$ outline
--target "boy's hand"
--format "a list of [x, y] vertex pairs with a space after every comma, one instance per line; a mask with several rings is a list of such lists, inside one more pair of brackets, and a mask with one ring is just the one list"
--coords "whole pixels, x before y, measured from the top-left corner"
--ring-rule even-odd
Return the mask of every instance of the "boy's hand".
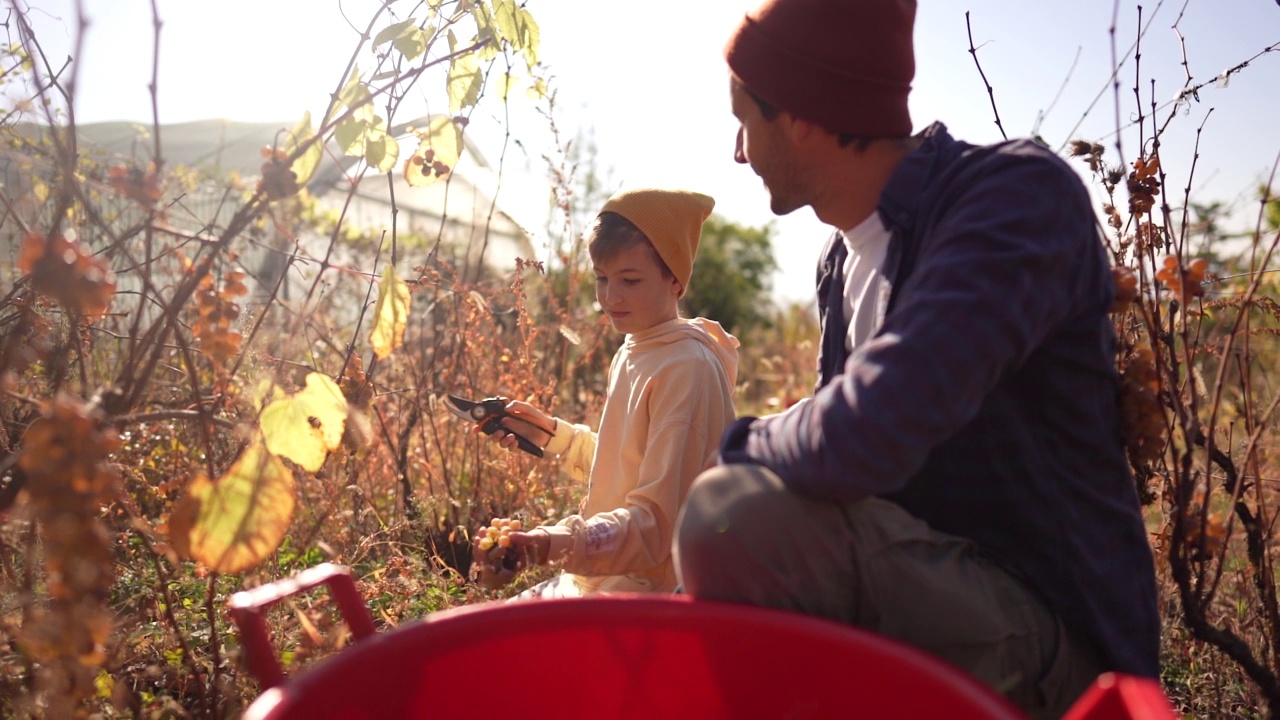
[[[517, 433], [544, 449], [550, 441], [556, 428], [556, 420], [534, 406], [521, 401], [510, 401], [505, 408], [511, 416], [501, 419], [501, 425], [509, 432], [497, 431], [489, 436], [507, 450], [515, 450], [518, 445], [517, 437], [511, 433]], [[471, 432], [482, 433], [479, 424]]]

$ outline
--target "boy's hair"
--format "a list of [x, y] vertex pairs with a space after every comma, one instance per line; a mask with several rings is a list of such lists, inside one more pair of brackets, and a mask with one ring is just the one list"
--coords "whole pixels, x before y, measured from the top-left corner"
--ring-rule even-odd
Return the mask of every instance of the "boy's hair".
[[620, 214], [606, 211], [599, 214], [587, 231], [588, 252], [593, 262], [598, 263], [608, 262], [624, 251], [641, 244], [647, 247], [654, 260], [658, 265], [664, 279], [672, 279], [675, 275], [663, 260], [650, 240], [637, 226]]

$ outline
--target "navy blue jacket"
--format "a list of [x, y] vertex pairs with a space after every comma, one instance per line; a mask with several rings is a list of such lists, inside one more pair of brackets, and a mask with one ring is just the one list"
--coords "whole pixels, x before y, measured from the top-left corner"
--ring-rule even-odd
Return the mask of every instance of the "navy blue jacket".
[[1157, 677], [1159, 632], [1153, 561], [1120, 434], [1113, 330], [1107, 314], [1115, 289], [1087, 191], [1075, 173], [1055, 154], [1026, 139], [979, 147], [954, 140], [936, 123], [894, 172], [877, 207], [892, 235], [884, 269], [892, 288], [880, 329], [848, 358], [839, 302], [826, 301], [831, 269], [838, 266], [844, 243], [833, 236], [818, 268], [823, 332], [819, 387], [812, 399], [778, 416], [739, 419], [723, 436], [721, 462], [752, 462], [771, 468], [790, 488], [810, 496], [844, 502], [873, 494], [895, 502], [936, 529], [974, 540], [982, 552], [1021, 575], [1074, 630], [1093, 640], [1112, 670]]

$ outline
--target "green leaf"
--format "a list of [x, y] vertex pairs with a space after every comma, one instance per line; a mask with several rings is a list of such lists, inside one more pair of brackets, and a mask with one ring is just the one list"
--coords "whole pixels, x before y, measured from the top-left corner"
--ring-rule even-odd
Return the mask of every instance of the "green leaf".
[[521, 8], [518, 14], [520, 18], [521, 39], [517, 49], [521, 50], [530, 69], [539, 64], [540, 36], [540, 28], [533, 16], [527, 9]]
[[404, 33], [394, 41], [393, 47], [404, 56], [406, 60], [412, 61], [421, 55], [426, 50], [430, 36], [429, 32], [414, 27], [412, 31]]
[[494, 25], [500, 38], [510, 43], [514, 46], [520, 41], [520, 27], [517, 19], [518, 7], [513, 0], [495, 0], [493, 15]]
[[367, 121], [353, 115], [339, 123], [335, 131], [334, 138], [345, 155], [352, 156], [364, 155], [365, 133], [368, 125]]
[[321, 373], [313, 372], [307, 376], [305, 388], [297, 393], [271, 402], [262, 411], [259, 420], [266, 446], [270, 452], [285, 457], [311, 472], [319, 470], [329, 453], [340, 445], [348, 410], [347, 401], [334, 381]]
[[379, 295], [375, 312], [375, 321], [370, 340], [376, 357], [382, 359], [402, 345], [410, 308], [410, 292], [406, 283], [398, 276], [393, 265], [389, 263], [385, 266], [379, 289]]
[[451, 63], [448, 76], [447, 85], [451, 114], [457, 114], [465, 107], [473, 107], [478, 100], [482, 85], [482, 77], [476, 53], [472, 52], [456, 57]]
[[347, 81], [327, 113], [326, 118], [334, 117], [337, 113], [340, 107], [357, 108], [367, 105], [370, 96], [365, 83], [361, 80], [358, 68], [353, 68], [352, 72]]
[[257, 566], [276, 549], [288, 530], [295, 504], [295, 480], [288, 468], [259, 441], [248, 445], [226, 474], [214, 483], [202, 473], [193, 478], [184, 497], [176, 503], [170, 518], [170, 541], [178, 552], [224, 574], [241, 572]]
[[548, 90], [547, 82], [542, 78], [534, 78], [533, 82], [526, 90], [526, 97], [529, 101], [534, 102], [546, 97]]
[[397, 140], [384, 132], [376, 139], [367, 140], [365, 159], [368, 165], [384, 173], [394, 168], [399, 155], [399, 146]]
[[[298, 186], [305, 186], [313, 176], [322, 157], [322, 144], [317, 140], [309, 146], [292, 164], [290, 169], [296, 174]], [[306, 112], [303, 117], [290, 133], [285, 145], [286, 152], [292, 154], [308, 141], [315, 137], [314, 131], [312, 126], [310, 113]]]
[[377, 47], [400, 38], [407, 31], [415, 28], [417, 21], [412, 18], [390, 25], [379, 32], [375, 37], [372, 46]]

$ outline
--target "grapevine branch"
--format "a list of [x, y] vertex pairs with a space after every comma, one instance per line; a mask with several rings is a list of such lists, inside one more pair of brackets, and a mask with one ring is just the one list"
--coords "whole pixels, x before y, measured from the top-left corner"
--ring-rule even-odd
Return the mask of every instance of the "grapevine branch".
[[973, 58], [978, 71], [988, 94], [995, 118], [994, 122], [1000, 132], [1003, 139], [1009, 139], [1003, 127], [994, 98], [994, 92], [992, 87], [988, 81], [977, 57], [977, 50], [974, 45], [970, 21], [970, 12], [966, 10], [965, 14], [966, 26], [968, 34], [969, 44], [968, 52]]

